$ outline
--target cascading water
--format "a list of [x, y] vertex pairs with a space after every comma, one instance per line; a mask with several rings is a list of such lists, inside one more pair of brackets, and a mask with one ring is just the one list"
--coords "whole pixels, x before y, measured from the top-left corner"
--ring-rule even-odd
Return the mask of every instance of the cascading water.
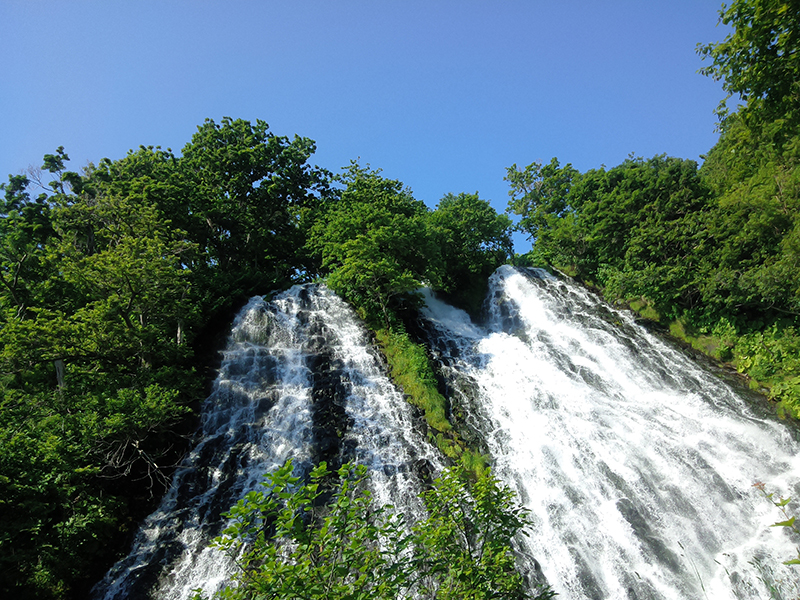
[[416, 428], [411, 409], [387, 378], [362, 326], [351, 309], [324, 286], [297, 286], [269, 301], [254, 297], [236, 319], [214, 391], [204, 404], [200, 441], [176, 473], [171, 488], [159, 508], [145, 522], [137, 534], [131, 554], [116, 565], [94, 589], [94, 598], [107, 600], [186, 599], [196, 587], [210, 595], [224, 584], [235, 567], [225, 555], [208, 547], [209, 542], [225, 525], [220, 515], [248, 491], [257, 489], [263, 475], [292, 458], [297, 472], [307, 472], [311, 464], [324, 460], [333, 462], [353, 460], [370, 467], [370, 485], [379, 504], [391, 503], [408, 515], [421, 513], [418, 497], [420, 477], [441, 469], [437, 456]]
[[[780, 517], [751, 485], [761, 479], [778, 493], [800, 493], [797, 439], [788, 427], [755, 412], [745, 397], [636, 325], [628, 314], [606, 307], [580, 287], [544, 274], [503, 267], [492, 277], [488, 328], [477, 328], [464, 313], [429, 297], [426, 312], [431, 345], [471, 428], [492, 456], [495, 474], [518, 491], [535, 522], [521, 556], [535, 556], [560, 597], [572, 599], [732, 599], [779, 598], [798, 591], [790, 570], [779, 564], [797, 552], [784, 530], [768, 526]], [[261, 475], [291, 458], [302, 472], [318, 461], [356, 460], [371, 467], [371, 484], [379, 503], [393, 503], [406, 513], [419, 514], [419, 474], [442, 466], [415, 426], [411, 410], [388, 380], [362, 326], [348, 307], [323, 286], [296, 287], [269, 302], [255, 297], [236, 320], [214, 393], [205, 403], [199, 443], [177, 472], [168, 495], [139, 531], [132, 551], [94, 590], [95, 599], [185, 598], [198, 586], [209, 594], [226, 582], [233, 567], [225, 556], [207, 546], [224, 525], [221, 513], [261, 481]]]
[[774, 598], [765, 582], [786, 594], [796, 593], [797, 574], [780, 563], [797, 555], [785, 529], [768, 527], [782, 516], [751, 485], [761, 479], [783, 494], [800, 492], [799, 444], [791, 430], [775, 420], [756, 415], [742, 395], [636, 325], [631, 316], [602, 304], [581, 287], [541, 272], [502, 267], [491, 279], [489, 328], [477, 328], [464, 313], [428, 296], [425, 314], [431, 344], [452, 387], [464, 400], [469, 425], [483, 436], [493, 460], [495, 475], [517, 490], [535, 522], [525, 550], [537, 558], [551, 586], [565, 599], [739, 599]]

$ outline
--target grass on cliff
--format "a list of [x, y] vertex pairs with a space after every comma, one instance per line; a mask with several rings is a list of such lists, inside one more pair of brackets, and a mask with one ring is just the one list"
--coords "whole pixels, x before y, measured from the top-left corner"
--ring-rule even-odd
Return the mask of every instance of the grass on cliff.
[[449, 458], [460, 461], [468, 471], [479, 474], [486, 468], [487, 461], [485, 456], [467, 447], [452, 425], [447, 416], [447, 400], [439, 393], [437, 381], [427, 353], [423, 345], [413, 342], [406, 333], [384, 328], [374, 332], [377, 341], [388, 362], [392, 380], [401, 388], [411, 404], [422, 410], [429, 428], [428, 437]]

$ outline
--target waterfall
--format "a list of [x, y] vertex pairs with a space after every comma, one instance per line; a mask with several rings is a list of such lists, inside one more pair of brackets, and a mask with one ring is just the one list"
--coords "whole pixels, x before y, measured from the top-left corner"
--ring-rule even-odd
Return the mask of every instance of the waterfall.
[[[749, 600], [792, 596], [800, 592], [796, 571], [780, 563], [795, 556], [798, 543], [783, 529], [769, 526], [783, 517], [752, 485], [760, 480], [779, 495], [800, 495], [800, 447], [795, 430], [773, 418], [751, 394], [640, 327], [629, 313], [607, 306], [582, 287], [540, 271], [502, 267], [491, 277], [487, 323], [479, 327], [464, 313], [427, 294], [422, 323], [455, 409], [452, 415], [489, 454], [494, 474], [516, 491], [533, 518], [529, 536], [518, 540], [526, 573], [542, 572], [561, 598], [572, 600]], [[207, 546], [226, 524], [220, 515], [248, 491], [257, 488], [263, 474], [292, 459], [301, 473], [323, 459], [335, 464], [353, 459], [369, 466], [372, 491], [380, 504], [391, 503], [411, 517], [422, 514], [418, 496], [424, 477], [443, 468], [438, 454], [425, 440], [419, 418], [390, 382], [365, 330], [351, 309], [324, 286], [297, 286], [271, 299], [253, 298], [235, 320], [212, 396], [205, 401], [196, 446], [176, 472], [171, 488], [158, 508], [141, 526], [129, 555], [118, 563], [94, 589], [96, 600], [186, 599], [196, 587], [209, 595], [226, 583], [234, 568], [226, 556]]]
[[209, 595], [222, 587], [235, 569], [228, 557], [207, 545], [225, 527], [222, 514], [250, 490], [257, 489], [264, 473], [275, 469], [291, 458], [297, 472], [306, 473], [312, 465], [324, 459], [333, 463], [354, 460], [369, 467], [371, 488], [378, 504], [390, 503], [406, 514], [420, 514], [420, 477], [442, 469], [437, 453], [426, 443], [410, 407], [391, 384], [362, 324], [351, 309], [324, 286], [297, 286], [269, 301], [254, 297], [236, 318], [213, 392], [202, 408], [202, 425], [196, 446], [178, 469], [169, 490], [158, 509], [148, 517], [136, 535], [131, 553], [116, 565], [92, 591], [97, 600], [135, 600], [147, 598], [186, 600], [197, 587]]
[[630, 314], [610, 308], [581, 287], [539, 271], [502, 267], [491, 277], [487, 327], [477, 327], [468, 316], [428, 295], [424, 316], [432, 350], [467, 415], [467, 425], [482, 436], [492, 457], [494, 474], [517, 491], [534, 520], [530, 535], [523, 540], [526, 552], [537, 559], [550, 584], [564, 599], [710, 600], [772, 598], [768, 585], [788, 596], [797, 593], [798, 573], [780, 563], [796, 556], [796, 547], [785, 529], [768, 527], [783, 516], [751, 486], [761, 480], [781, 495], [800, 493], [800, 450], [794, 430], [759, 412], [747, 396], [637, 325]]

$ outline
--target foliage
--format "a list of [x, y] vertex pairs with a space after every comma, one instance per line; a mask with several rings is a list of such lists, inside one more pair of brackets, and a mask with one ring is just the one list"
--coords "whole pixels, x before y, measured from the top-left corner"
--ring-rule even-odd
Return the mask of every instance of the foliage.
[[0, 593], [16, 597], [66, 598], [83, 596], [125, 542], [124, 531], [152, 507], [185, 443], [179, 432], [188, 428], [189, 407], [200, 400], [204, 375], [193, 366], [198, 352], [211, 358], [209, 336], [242, 299], [322, 275], [376, 328], [386, 328], [393, 345], [406, 389], [426, 407], [442, 448], [479, 468], [483, 457], [466, 452], [451, 429], [424, 350], [403, 337], [402, 312], [418, 304], [416, 289], [425, 283], [457, 293], [471, 289], [509, 253], [507, 222], [475, 195], [447, 196], [433, 214], [401, 184], [353, 164], [339, 181], [344, 189], [332, 189], [330, 173], [307, 164], [315, 145], [309, 138], [275, 136], [265, 123], [225, 118], [219, 124], [207, 119], [178, 156], [168, 149], [141, 146], [119, 160], [102, 159], [79, 174], [67, 169], [69, 157], [62, 147], [44, 156], [42, 169], [8, 178], [0, 208], [0, 448], [0, 503], [14, 509], [19, 518], [0, 524]]
[[0, 306], [13, 310], [16, 316], [24, 316], [27, 309], [41, 292], [40, 287], [45, 277], [43, 247], [54, 234], [51, 219], [51, 207], [43, 193], [33, 200], [27, 190], [30, 181], [24, 175], [9, 176], [9, 182], [0, 186], [4, 193], [4, 199], [0, 209], [0, 292]]
[[409, 397], [409, 401], [424, 411], [427, 423], [437, 432], [448, 432], [453, 429], [446, 416], [446, 399], [438, 392], [437, 382], [424, 347], [411, 341], [407, 333], [383, 329], [375, 332], [376, 338], [389, 364], [392, 379]]
[[427, 433], [429, 441], [437, 446], [445, 456], [460, 463], [465, 470], [476, 476], [485, 470], [487, 457], [464, 442], [459, 433], [450, 421], [450, 409], [448, 401], [439, 391], [436, 377], [425, 347], [421, 344], [412, 341], [406, 332], [396, 328], [394, 329], [381, 329], [374, 332], [375, 338], [388, 363], [390, 376], [393, 381], [404, 393], [408, 401], [423, 412], [428, 428]]
[[425, 349], [411, 340], [406, 332], [403, 319], [411, 315], [421, 300], [417, 290], [426, 284], [476, 311], [482, 302], [488, 276], [511, 256], [510, 219], [498, 213], [476, 194], [446, 195], [432, 213], [398, 181], [385, 179], [379, 172], [353, 163], [339, 181], [346, 186], [337, 197], [329, 197], [318, 208], [308, 236], [307, 248], [321, 263], [321, 271], [330, 287], [353, 305], [374, 333], [387, 359], [392, 379], [407, 394], [409, 401], [424, 412], [431, 440], [450, 458], [459, 459], [476, 471], [484, 468], [485, 458], [465, 445], [449, 421], [447, 403], [440, 393]]
[[180, 431], [189, 427], [189, 406], [201, 400], [203, 377], [194, 369], [193, 358], [218, 313], [241, 298], [290, 284], [317, 268], [302, 251], [308, 215], [328, 192], [327, 173], [306, 164], [315, 145], [305, 138], [288, 139], [270, 134], [265, 123], [226, 119], [219, 124], [206, 120], [180, 157], [159, 148], [143, 147], [120, 160], [104, 159], [81, 174], [67, 171], [68, 156], [62, 147], [43, 158], [43, 170], [8, 179], [0, 212], [0, 501], [17, 516], [0, 523], [0, 594], [20, 598], [68, 598], [85, 596], [127, 540], [126, 532], [153, 507], [186, 443]]
[[737, 337], [733, 346], [731, 359], [739, 371], [745, 373], [761, 385], [770, 387], [770, 396], [778, 402], [779, 412], [797, 417], [800, 413], [800, 338], [793, 326], [781, 326], [776, 322], [764, 329], [745, 333]]
[[447, 417], [447, 400], [440, 394], [434, 373], [424, 347], [411, 341], [407, 333], [394, 331], [387, 329], [381, 329], [375, 332], [375, 337], [389, 365], [389, 373], [393, 381], [407, 396], [409, 402], [423, 411], [429, 429], [428, 434], [444, 453], [452, 458], [456, 458], [465, 450]]
[[[787, 507], [793, 500], [788, 497], [786, 498], [780, 497], [776, 500], [773, 492], [767, 492], [764, 482], [756, 482], [753, 486], [771, 503], [780, 510], [784, 518], [784, 520], [775, 523], [770, 526], [775, 527], [781, 527], [789, 529], [796, 534], [800, 535], [800, 527], [796, 522], [796, 517], [789, 514]], [[798, 549], [797, 558], [787, 560], [782, 564], [789, 565], [800, 565], [800, 549]]]
[[741, 310], [753, 306], [766, 306], [796, 314], [800, 313], [800, 291], [796, 284], [798, 226], [797, 211], [800, 201], [800, 166], [789, 157], [764, 148], [763, 137], [750, 135], [739, 137], [725, 133], [703, 166], [703, 174], [713, 178], [719, 192], [719, 199], [712, 218], [707, 221], [706, 234], [713, 252], [704, 266], [700, 288], [705, 300], [724, 308]]
[[435, 250], [428, 228], [426, 207], [421, 201], [414, 199], [399, 181], [385, 179], [376, 171], [363, 168], [353, 163], [342, 180], [346, 187], [337, 201], [331, 202], [311, 228], [308, 243], [309, 249], [319, 258], [329, 286], [356, 307], [362, 317], [373, 327], [388, 326], [396, 322], [394, 312], [406, 300], [414, 298], [408, 294], [420, 288], [430, 272], [429, 261]]
[[254, 126], [247, 121], [224, 118], [220, 124], [207, 119], [184, 149], [180, 162], [181, 174], [192, 190], [189, 204], [181, 207], [191, 224], [190, 233], [200, 246], [209, 267], [213, 267], [216, 277], [236, 277], [241, 285], [268, 291], [303, 266], [299, 252], [304, 243], [298, 224], [302, 210], [313, 206], [326, 190], [326, 172], [310, 167], [306, 162], [316, 149], [312, 139], [296, 137], [292, 140], [269, 133], [267, 124], [259, 119]]
[[306, 247], [321, 261], [321, 269], [332, 289], [352, 303], [372, 328], [398, 327], [397, 313], [418, 304], [415, 291], [426, 284], [474, 310], [481, 303], [487, 276], [511, 257], [510, 220], [503, 215], [498, 215], [490, 205], [475, 194], [446, 195], [432, 213], [398, 181], [384, 178], [376, 171], [353, 163], [339, 181], [346, 186], [337, 199], [330, 199], [322, 205], [310, 230]]
[[198, 251], [186, 260], [204, 294], [203, 303], [214, 309], [220, 301], [220, 296], [237, 300], [256, 292], [265, 293], [316, 267], [303, 253], [305, 215], [329, 194], [328, 173], [306, 163], [315, 150], [314, 141], [296, 136], [293, 140], [269, 133], [268, 125], [259, 119], [254, 125], [246, 120], [225, 118], [219, 123], [207, 119], [184, 148], [180, 158], [159, 148], [143, 147], [118, 161], [104, 160], [90, 171], [90, 184], [102, 195], [125, 197], [137, 205], [153, 205], [197, 246]]
[[515, 164], [508, 168], [505, 180], [510, 184], [509, 201], [507, 211], [521, 217], [515, 229], [528, 234], [530, 241], [534, 243], [532, 254], [525, 259], [532, 264], [554, 264], [569, 269], [572, 263], [576, 264], [581, 261], [585, 251], [583, 239], [574, 236], [573, 226], [577, 207], [570, 204], [570, 194], [574, 180], [579, 173], [569, 164], [562, 168], [557, 159], [553, 158], [550, 163], [544, 166], [538, 162], [532, 163], [521, 170]]
[[429, 219], [440, 255], [439, 274], [435, 279], [441, 282], [440, 287], [446, 298], [464, 306], [473, 313], [478, 313], [486, 293], [486, 280], [499, 266], [508, 262], [513, 253], [510, 231], [512, 223], [507, 216], [497, 214], [488, 202], [479, 198], [477, 194], [462, 193], [457, 195], [448, 194], [441, 199], [435, 211], [431, 213]]
[[[746, 103], [745, 111], [749, 117], [770, 121], [776, 118], [785, 118], [796, 123], [800, 113], [800, 36], [797, 25], [800, 20], [800, 3], [795, 0], [734, 0], [729, 4], [723, 4], [720, 13], [720, 21], [735, 28], [721, 43], [698, 44], [698, 53], [705, 59], [711, 59], [711, 65], [704, 68], [700, 72], [723, 82], [723, 88], [729, 95], [736, 94]], [[719, 111], [724, 118], [727, 114], [724, 100]]]
[[[185, 405], [200, 388], [186, 362], [191, 350], [176, 335], [182, 324], [193, 325], [190, 271], [181, 267], [180, 257], [193, 249], [155, 209], [135, 208], [125, 199], [101, 197], [83, 198], [69, 194], [62, 180], [54, 180], [56, 193], [31, 202], [12, 179], [17, 212], [4, 218], [5, 240], [14, 245], [27, 244], [27, 258], [16, 261], [13, 281], [0, 303], [3, 336], [0, 345], [0, 390], [4, 399], [0, 407], [2, 423], [0, 474], [3, 504], [14, 509], [19, 518], [0, 523], [0, 589], [17, 597], [60, 598], [79, 593], [74, 587], [98, 576], [94, 567], [127, 519], [131, 504], [165, 485], [161, 464], [169, 464], [169, 447], [161, 437], [186, 413]], [[110, 478], [126, 481], [111, 493], [107, 488]], [[34, 214], [38, 229], [21, 216]], [[58, 168], [68, 157], [61, 151]], [[31, 231], [42, 234], [33, 240]]]
[[[367, 468], [348, 464], [333, 473], [324, 463], [313, 469], [304, 485], [294, 473], [290, 462], [265, 478], [265, 491], [251, 492], [226, 515], [234, 521], [214, 543], [235, 560], [240, 568], [232, 585], [216, 595], [222, 598], [246, 598], [371, 599], [428, 598], [513, 599], [529, 597], [515, 568], [511, 546], [514, 536], [529, 524], [524, 510], [517, 504], [511, 491], [502, 487], [487, 471], [469, 490], [462, 471], [447, 471], [423, 497], [430, 513], [426, 519], [409, 528], [390, 506], [375, 507], [367, 485]], [[537, 598], [553, 597], [548, 587], [542, 587]]]
[[518, 228], [529, 233], [532, 241], [549, 232], [555, 219], [563, 218], [574, 211], [576, 207], [570, 205], [569, 197], [574, 177], [579, 174], [570, 164], [562, 168], [558, 160], [554, 158], [544, 167], [540, 162], [532, 163], [521, 170], [515, 164], [508, 168], [505, 180], [509, 183], [510, 191], [509, 211], [521, 217]]
[[[521, 215], [520, 225], [535, 240], [530, 262], [545, 262], [599, 286], [609, 299], [627, 301], [670, 323], [670, 330], [712, 356], [731, 361], [750, 378], [755, 389], [767, 389], [782, 414], [800, 417], [800, 380], [796, 375], [800, 359], [800, 347], [795, 343], [800, 311], [800, 220], [800, 166], [786, 144], [782, 150], [768, 140], [768, 128], [752, 131], [739, 119], [733, 117], [700, 171], [693, 162], [661, 156], [649, 160], [629, 159], [617, 167], [580, 173], [559, 167], [554, 159], [546, 169], [535, 163], [524, 171], [511, 167], [508, 179], [511, 185], [509, 209]], [[727, 328], [724, 339], [717, 335]]]
[[[94, 566], [127, 519], [130, 503], [164, 485], [161, 465], [169, 464], [168, 448], [157, 441], [186, 411], [185, 404], [200, 387], [184, 364], [190, 350], [175, 337], [180, 322], [193, 323], [193, 310], [187, 303], [190, 272], [177, 264], [186, 243], [170, 237], [167, 223], [154, 213], [132, 210], [122, 201], [99, 198], [91, 206], [81, 203], [49, 205], [51, 236], [37, 250], [39, 268], [29, 281], [20, 269], [20, 289], [39, 291], [27, 295], [23, 311], [10, 294], [2, 308], [2, 342], [0, 348], [3, 434], [0, 438], [2, 503], [13, 508], [18, 519], [0, 524], [0, 544], [4, 550], [0, 565], [0, 588], [16, 597], [59, 598], [77, 593], [72, 587], [96, 576]], [[96, 230], [91, 254], [76, 238], [77, 223], [89, 224]], [[107, 480], [124, 478], [127, 482], [109, 493]], [[150, 484], [133, 483], [142, 477]]]
[[[467, 491], [465, 484], [466, 471], [455, 467], [436, 480], [434, 488], [422, 494], [429, 514], [426, 519], [414, 526], [417, 548], [421, 552], [424, 567], [421, 571], [424, 575], [420, 583], [422, 597], [449, 600], [502, 598], [513, 599], [531, 597], [525, 590], [524, 581], [516, 569], [512, 550], [514, 537], [519, 534], [525, 535], [525, 528], [530, 525], [526, 510], [518, 504], [511, 490], [501, 486], [488, 470], [481, 474]], [[547, 586], [534, 586], [539, 589], [534, 597], [543, 599], [556, 596]]]
[[691, 280], [693, 255], [709, 194], [700, 180], [696, 163], [659, 155], [650, 160], [630, 158], [617, 167], [580, 173], [568, 165], [562, 169], [555, 158], [545, 168], [535, 162], [521, 171], [515, 166], [509, 168], [507, 179], [511, 185], [509, 210], [521, 216], [519, 228], [529, 234], [534, 242], [531, 261], [547, 263], [574, 275], [600, 284], [622, 297], [645, 295], [662, 311], [672, 311], [674, 306], [691, 308], [698, 293]]
[[[213, 544], [235, 559], [241, 570], [235, 578], [236, 583], [218, 595], [223, 598], [303, 598], [394, 599], [406, 584], [410, 541], [404, 534], [402, 520], [390, 513], [390, 507], [373, 507], [370, 492], [365, 488], [366, 468], [346, 465], [333, 474], [323, 462], [309, 474], [309, 483], [301, 486], [290, 462], [265, 478], [266, 491], [251, 492], [226, 514], [234, 521]], [[322, 501], [328, 494], [331, 499], [323, 506]]]

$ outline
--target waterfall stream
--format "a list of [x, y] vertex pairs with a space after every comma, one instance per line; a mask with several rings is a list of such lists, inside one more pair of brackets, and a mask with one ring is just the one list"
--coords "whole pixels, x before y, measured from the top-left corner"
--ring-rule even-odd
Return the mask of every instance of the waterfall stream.
[[[800, 449], [795, 431], [761, 411], [745, 390], [740, 390], [637, 325], [630, 314], [610, 308], [581, 287], [539, 271], [501, 267], [491, 279], [486, 326], [475, 325], [466, 314], [427, 294], [422, 325], [460, 417], [491, 456], [494, 474], [517, 492], [534, 521], [529, 536], [520, 540], [520, 557], [528, 557], [527, 572], [540, 570], [564, 600], [749, 600], [784, 597], [799, 593], [797, 573], [780, 563], [795, 556], [798, 543], [784, 529], [768, 527], [782, 516], [752, 485], [763, 480], [776, 494], [800, 494]], [[335, 464], [352, 459], [370, 466], [372, 490], [380, 504], [391, 503], [410, 516], [422, 514], [417, 495], [426, 476], [443, 468], [438, 453], [426, 442], [414, 411], [390, 382], [366, 332], [351, 309], [324, 286], [297, 286], [269, 300], [254, 297], [236, 318], [213, 394], [206, 400], [196, 446], [177, 471], [167, 496], [139, 530], [130, 555], [118, 563], [94, 589], [96, 600], [187, 599], [196, 587], [213, 594], [230, 576], [234, 565], [208, 543], [226, 524], [221, 514], [262, 480], [262, 475], [291, 459], [302, 473], [323, 459]]]
[[[743, 395], [634, 323], [631, 315], [609, 308], [580, 286], [552, 277], [545, 272], [502, 267], [492, 276], [487, 328], [476, 327], [467, 315], [428, 295], [425, 315], [431, 345], [454, 392], [466, 406], [468, 424], [486, 440], [496, 475], [516, 490], [531, 513], [534, 527], [524, 543], [561, 599], [598, 599], [750, 599], [796, 597], [798, 574], [780, 563], [798, 554], [785, 529], [768, 527], [783, 517], [752, 485], [763, 480], [779, 494], [800, 493], [800, 461], [795, 433], [780, 422], [757, 414]], [[769, 586], [785, 595], [772, 596]]]
[[411, 409], [386, 376], [364, 328], [352, 310], [324, 286], [297, 286], [269, 301], [259, 297], [251, 299], [235, 321], [213, 394], [204, 403], [199, 442], [177, 471], [171, 487], [157, 511], [150, 515], [137, 533], [131, 553], [108, 573], [92, 592], [98, 600], [136, 600], [148, 598], [186, 600], [197, 587], [209, 595], [222, 586], [235, 568], [226, 555], [208, 547], [209, 541], [223, 529], [225, 521], [219, 516], [250, 490], [257, 489], [263, 475], [292, 459], [297, 473], [307, 472], [311, 465], [323, 460], [332, 462], [353, 460], [370, 467], [370, 484], [377, 503], [392, 504], [405, 514], [419, 514], [420, 477], [442, 469], [437, 454], [424, 440]]

